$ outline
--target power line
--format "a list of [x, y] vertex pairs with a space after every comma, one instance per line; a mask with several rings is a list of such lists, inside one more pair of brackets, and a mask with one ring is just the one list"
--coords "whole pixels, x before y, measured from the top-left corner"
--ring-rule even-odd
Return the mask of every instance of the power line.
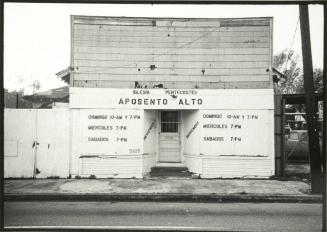
[[285, 74], [288, 62], [291, 55], [292, 50], [290, 49], [292, 49], [295, 38], [295, 37], [299, 23], [299, 19], [301, 18], [298, 17], [297, 23], [294, 31], [292, 41], [290, 47], [289, 52], [287, 56], [287, 59], [285, 63], [283, 71], [284, 73]]

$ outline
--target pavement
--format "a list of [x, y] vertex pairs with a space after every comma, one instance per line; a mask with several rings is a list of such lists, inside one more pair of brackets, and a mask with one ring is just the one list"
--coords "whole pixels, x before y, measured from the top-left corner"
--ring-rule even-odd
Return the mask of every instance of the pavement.
[[310, 185], [300, 180], [247, 179], [198, 179], [182, 178], [178, 179], [160, 178], [155, 179], [4, 179], [4, 192], [6, 201], [29, 200], [63, 200], [112, 201], [185, 201], [208, 202], [293, 202], [322, 203], [322, 195], [314, 195], [310, 193]]
[[220, 231], [277, 232], [285, 231], [292, 232], [321, 232], [322, 222], [322, 204], [294, 203], [232, 203], [228, 204], [183, 202], [130, 202], [90, 201], [46, 201], [42, 202], [32, 201], [4, 201], [4, 220], [6, 232], [9, 229], [16, 231], [29, 229], [29, 231], [45, 231], [69, 230], [80, 231], [123, 231], [128, 232], [143, 231], [184, 231]]

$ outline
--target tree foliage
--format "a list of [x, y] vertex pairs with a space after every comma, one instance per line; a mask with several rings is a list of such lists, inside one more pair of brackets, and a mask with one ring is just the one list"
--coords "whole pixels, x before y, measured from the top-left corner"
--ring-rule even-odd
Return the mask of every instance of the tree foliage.
[[[322, 69], [319, 69], [317, 68], [313, 70], [313, 80], [314, 88], [315, 92], [320, 93], [324, 92], [323, 91], [323, 73]], [[304, 90], [303, 79], [303, 75], [301, 75], [300, 77], [299, 75], [297, 86], [296, 93], [302, 93], [306, 92]]]
[[279, 54], [273, 57], [273, 67], [280, 71], [281, 73], [285, 75], [285, 78], [283, 78], [279, 81], [278, 86], [278, 92], [282, 94], [292, 94], [296, 93], [296, 91], [298, 83], [301, 69], [299, 68], [297, 60], [298, 60], [298, 56], [294, 56], [294, 52], [285, 50]]
[[40, 90], [41, 86], [40, 81], [39, 80], [35, 80], [32, 84], [31, 87], [32, 85], [33, 90], [33, 94], [34, 94], [38, 91]]
[[[303, 78], [303, 73], [299, 64], [297, 55], [294, 55], [294, 51], [285, 50], [278, 54], [273, 57], [273, 67], [280, 71], [281, 73], [285, 75], [285, 78], [282, 78], [278, 84], [278, 93], [283, 94], [289, 94], [304, 93]], [[313, 76], [314, 88], [315, 92], [323, 92], [323, 74], [322, 69], [313, 69]]]

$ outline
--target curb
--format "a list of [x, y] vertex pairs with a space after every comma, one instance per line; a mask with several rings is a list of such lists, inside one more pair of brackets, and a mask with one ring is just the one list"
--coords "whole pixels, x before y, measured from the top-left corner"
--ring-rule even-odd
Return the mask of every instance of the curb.
[[[55, 231], [62, 230], [67, 231], [65, 230], [72, 231], [111, 231], [118, 232], [116, 231], [137, 232], [146, 232], [150, 231], [163, 232], [171, 231], [178, 232], [178, 231], [185, 232], [192, 232], [215, 231], [234, 232], [236, 231], [229, 228], [217, 227], [198, 227], [168, 226], [8, 226], [3, 228], [7, 231]], [[255, 232], [252, 230], [245, 230], [239, 231], [237, 232]]]
[[199, 202], [222, 203], [242, 202], [283, 203], [322, 203], [322, 195], [258, 195], [236, 194], [223, 195], [215, 194], [193, 194], [167, 193], [163, 194], [161, 193], [141, 194], [138, 193], [134, 194], [4, 194], [4, 201], [151, 201], [174, 202]]

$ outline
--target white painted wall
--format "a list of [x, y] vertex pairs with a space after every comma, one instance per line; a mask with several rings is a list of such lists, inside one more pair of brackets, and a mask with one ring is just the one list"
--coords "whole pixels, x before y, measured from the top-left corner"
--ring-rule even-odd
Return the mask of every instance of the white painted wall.
[[198, 155], [200, 151], [200, 146], [199, 148], [200, 143], [199, 141], [200, 137], [201, 125], [200, 126], [199, 110], [184, 110], [186, 111], [182, 111], [182, 120], [184, 124], [184, 134], [183, 138], [184, 148], [184, 153], [189, 154], [196, 154]]
[[142, 174], [143, 176], [150, 172], [152, 167], [154, 167], [156, 163], [157, 159], [156, 155], [154, 154], [144, 154], [142, 157], [143, 163], [142, 170]]
[[185, 164], [185, 165], [189, 170], [190, 172], [198, 174], [202, 174], [202, 164], [203, 160], [201, 155], [196, 155], [184, 154]]
[[271, 163], [271, 159], [267, 158], [246, 158], [234, 157], [226, 158], [205, 156], [202, 159], [202, 165], [203, 165], [202, 169], [201, 178], [268, 178], [274, 174], [274, 167]]
[[[221, 177], [225, 178], [242, 177], [268, 177], [274, 175], [274, 131], [273, 110], [201, 110], [200, 115], [202, 126], [200, 143], [201, 141], [200, 152], [202, 155], [202, 170], [201, 177], [206, 178], [216, 178]], [[220, 126], [222, 128], [204, 128], [208, 125]], [[218, 118], [207, 118], [213, 116]], [[213, 141], [209, 141], [212, 137]]]
[[151, 167], [155, 166], [158, 154], [157, 153], [157, 148], [158, 144], [157, 137], [158, 130], [157, 129], [157, 111], [155, 110], [145, 110], [144, 113], [144, 124], [143, 131], [144, 151], [143, 149], [144, 154], [142, 155], [143, 163], [143, 169], [142, 171], [143, 175], [151, 171]]
[[[73, 176], [78, 175], [98, 175], [111, 177], [113, 174], [127, 173], [121, 177], [127, 177], [130, 173], [132, 178], [136, 174], [140, 175], [142, 171], [142, 163], [140, 158], [143, 153], [143, 123], [144, 117], [143, 110], [104, 109], [72, 109], [72, 148], [71, 171]], [[134, 169], [132, 174], [128, 171], [131, 167], [131, 163], [137, 170]], [[102, 138], [103, 141], [91, 141], [95, 138]], [[107, 129], [97, 129], [91, 126], [93, 126]], [[94, 119], [100, 115], [101, 119]]]
[[28, 178], [33, 177], [34, 159], [35, 150], [32, 145], [36, 139], [36, 110], [26, 109], [4, 109], [4, 178], [12, 177], [21, 178], [21, 177]]
[[142, 155], [125, 155], [123, 156], [102, 156], [91, 158], [79, 158], [79, 175], [82, 177], [89, 177], [94, 174], [98, 178], [142, 178]]
[[[273, 122], [270, 121], [270, 115], [273, 111], [265, 110], [201, 110], [200, 116], [202, 123], [202, 138], [200, 139], [201, 145], [201, 153], [212, 156], [259, 156], [269, 157], [271, 152], [268, 145], [271, 138], [270, 134], [273, 134], [273, 130], [271, 130], [270, 126]], [[207, 126], [219, 126], [224, 128], [204, 128]], [[216, 141], [208, 141], [212, 138], [219, 139]], [[221, 118], [207, 118], [211, 116], [217, 117], [221, 116]], [[234, 118], [239, 116], [239, 119]]]
[[36, 166], [40, 172], [36, 177], [39, 178], [55, 177], [66, 178], [69, 176], [69, 158], [70, 150], [69, 143], [70, 145], [69, 113], [69, 109], [51, 109], [47, 110], [37, 110], [37, 140], [39, 143], [37, 150]]
[[[89, 146], [85, 144], [87, 125], [79, 120], [87, 117], [87, 112], [143, 112], [145, 108], [144, 121], [132, 126], [134, 147], [141, 147], [140, 154], [154, 152], [151, 143], [157, 143], [152, 135], [144, 142], [144, 135], [155, 115], [153, 110], [168, 109], [182, 110], [183, 132], [183, 161], [191, 172], [199, 173], [203, 177], [209, 178], [222, 177], [241, 177], [245, 176], [258, 177], [268, 177], [274, 174], [274, 148], [273, 111], [274, 107], [273, 100], [273, 91], [269, 89], [232, 89], [227, 90], [215, 89], [178, 90], [180, 94], [172, 95], [171, 90], [163, 89], [136, 89], [71, 88], [71, 106], [73, 117], [73, 137], [75, 141], [79, 137], [78, 146], [73, 146], [74, 160], [83, 154], [106, 155], [110, 151], [110, 155], [117, 159], [117, 165], [122, 167], [121, 172], [128, 168], [125, 164], [126, 160], [119, 161], [120, 154], [128, 154], [127, 150], [114, 153], [115, 148], [119, 150], [120, 144], [113, 144], [109, 147], [104, 149], [99, 146]], [[140, 163], [141, 173], [146, 173], [155, 161], [153, 156], [144, 156]], [[167, 99], [167, 104], [164, 106], [160, 104], [148, 105], [150, 98], [161, 99]], [[78, 173], [82, 166], [77, 161], [72, 161], [72, 173]], [[179, 101], [191, 103], [192, 99], [202, 99], [202, 105], [190, 104], [180, 104]], [[219, 125], [223, 128], [203, 128], [204, 124]], [[186, 140], [186, 137], [196, 123], [197, 119], [199, 124]], [[130, 99], [127, 103], [120, 104], [120, 99]], [[212, 118], [203, 115], [219, 115], [223, 117]], [[242, 128], [230, 128], [232, 125], [238, 125]], [[228, 118], [228, 115], [242, 117], [238, 119], [234, 117]], [[133, 105], [131, 99], [135, 99], [134, 102], [142, 102]], [[223, 137], [225, 141], [219, 141], [219, 137]], [[214, 138], [209, 141], [203, 138]], [[120, 149], [127, 149], [128, 146], [124, 146]], [[236, 142], [229, 139], [235, 137]]]
[[[174, 109], [179, 110], [192, 109], [196, 110], [203, 109], [274, 109], [273, 93], [273, 89], [187, 89], [182, 89], [178, 90], [181, 94], [175, 93], [176, 90], [163, 89], [125, 89], [103, 88], [70, 88], [70, 108], [88, 109], [92, 108], [105, 109], [109, 108], [114, 109]], [[153, 105], [151, 100], [155, 100]]]
[[156, 153], [157, 149], [157, 132], [158, 134], [157, 127], [157, 111], [153, 110], [145, 110], [144, 113], [144, 123], [143, 132], [144, 150], [144, 154], [151, 154]]
[[201, 173], [201, 164], [202, 160], [198, 158], [200, 154], [200, 139], [201, 125], [199, 115], [199, 110], [186, 110], [182, 112], [182, 119], [184, 131], [182, 140], [183, 142], [183, 160], [185, 165], [189, 170], [191, 172], [197, 173]]
[[[33, 110], [5, 109], [5, 160], [5, 177], [32, 177], [35, 157], [36, 153], [36, 166], [41, 172], [36, 178], [44, 178], [57, 176], [65, 178], [71, 173], [73, 177], [77, 175], [87, 177], [91, 175], [102, 177], [129, 178], [133, 177], [140, 178], [149, 171], [156, 161], [157, 141], [157, 133], [156, 110], [132, 109], [102, 109], [107, 104], [103, 101], [89, 109], [79, 109], [79, 103], [85, 107], [84, 102], [77, 100], [70, 109]], [[219, 90], [203, 91], [197, 92], [198, 97], [205, 99], [218, 99], [215, 103], [208, 102], [207, 106], [217, 107], [217, 102], [225, 102], [217, 109], [182, 110], [182, 121], [183, 161], [190, 171], [201, 174], [202, 178], [263, 177], [274, 175], [274, 121], [272, 97], [267, 90], [233, 91], [236, 96], [231, 96], [229, 92]], [[111, 99], [112, 94], [111, 90], [101, 90], [97, 93], [106, 99]], [[161, 90], [153, 92], [159, 97], [164, 96]], [[97, 96], [93, 99], [89, 99], [87, 104], [96, 103]], [[205, 128], [208, 123], [220, 128]], [[105, 141], [91, 141], [95, 138], [105, 138]], [[40, 144], [36, 147], [32, 146], [34, 141]], [[79, 96], [83, 95], [83, 90], [78, 90]], [[253, 109], [254, 103], [249, 100], [259, 102]], [[223, 142], [215, 138], [224, 137]], [[172, 109], [180, 109], [171, 104]], [[90, 90], [86, 90], [84, 94], [89, 94]], [[239, 126], [231, 129], [231, 125]], [[152, 124], [152, 129], [147, 133]], [[210, 142], [208, 138], [214, 138]], [[236, 139], [232, 142], [231, 137]]]
[[[5, 177], [33, 177], [34, 163], [37, 169], [41, 171], [35, 178], [58, 177], [67, 178], [69, 174], [69, 113], [68, 109], [53, 109], [49, 110], [41, 109], [5, 109], [4, 114], [5, 121], [4, 122], [4, 146], [5, 144], [4, 161]], [[33, 147], [34, 140], [39, 144]]]
[[[191, 172], [200, 174], [202, 178], [231, 178], [238, 177], [265, 178], [274, 175], [274, 149], [273, 110], [264, 109], [258, 110], [219, 109], [221, 110], [211, 110], [183, 111], [184, 133], [184, 156], [185, 164]], [[188, 139], [186, 136], [198, 120], [199, 124], [190, 135]], [[237, 108], [237, 104], [242, 104], [242, 100], [240, 97], [239, 101], [230, 106]]]

